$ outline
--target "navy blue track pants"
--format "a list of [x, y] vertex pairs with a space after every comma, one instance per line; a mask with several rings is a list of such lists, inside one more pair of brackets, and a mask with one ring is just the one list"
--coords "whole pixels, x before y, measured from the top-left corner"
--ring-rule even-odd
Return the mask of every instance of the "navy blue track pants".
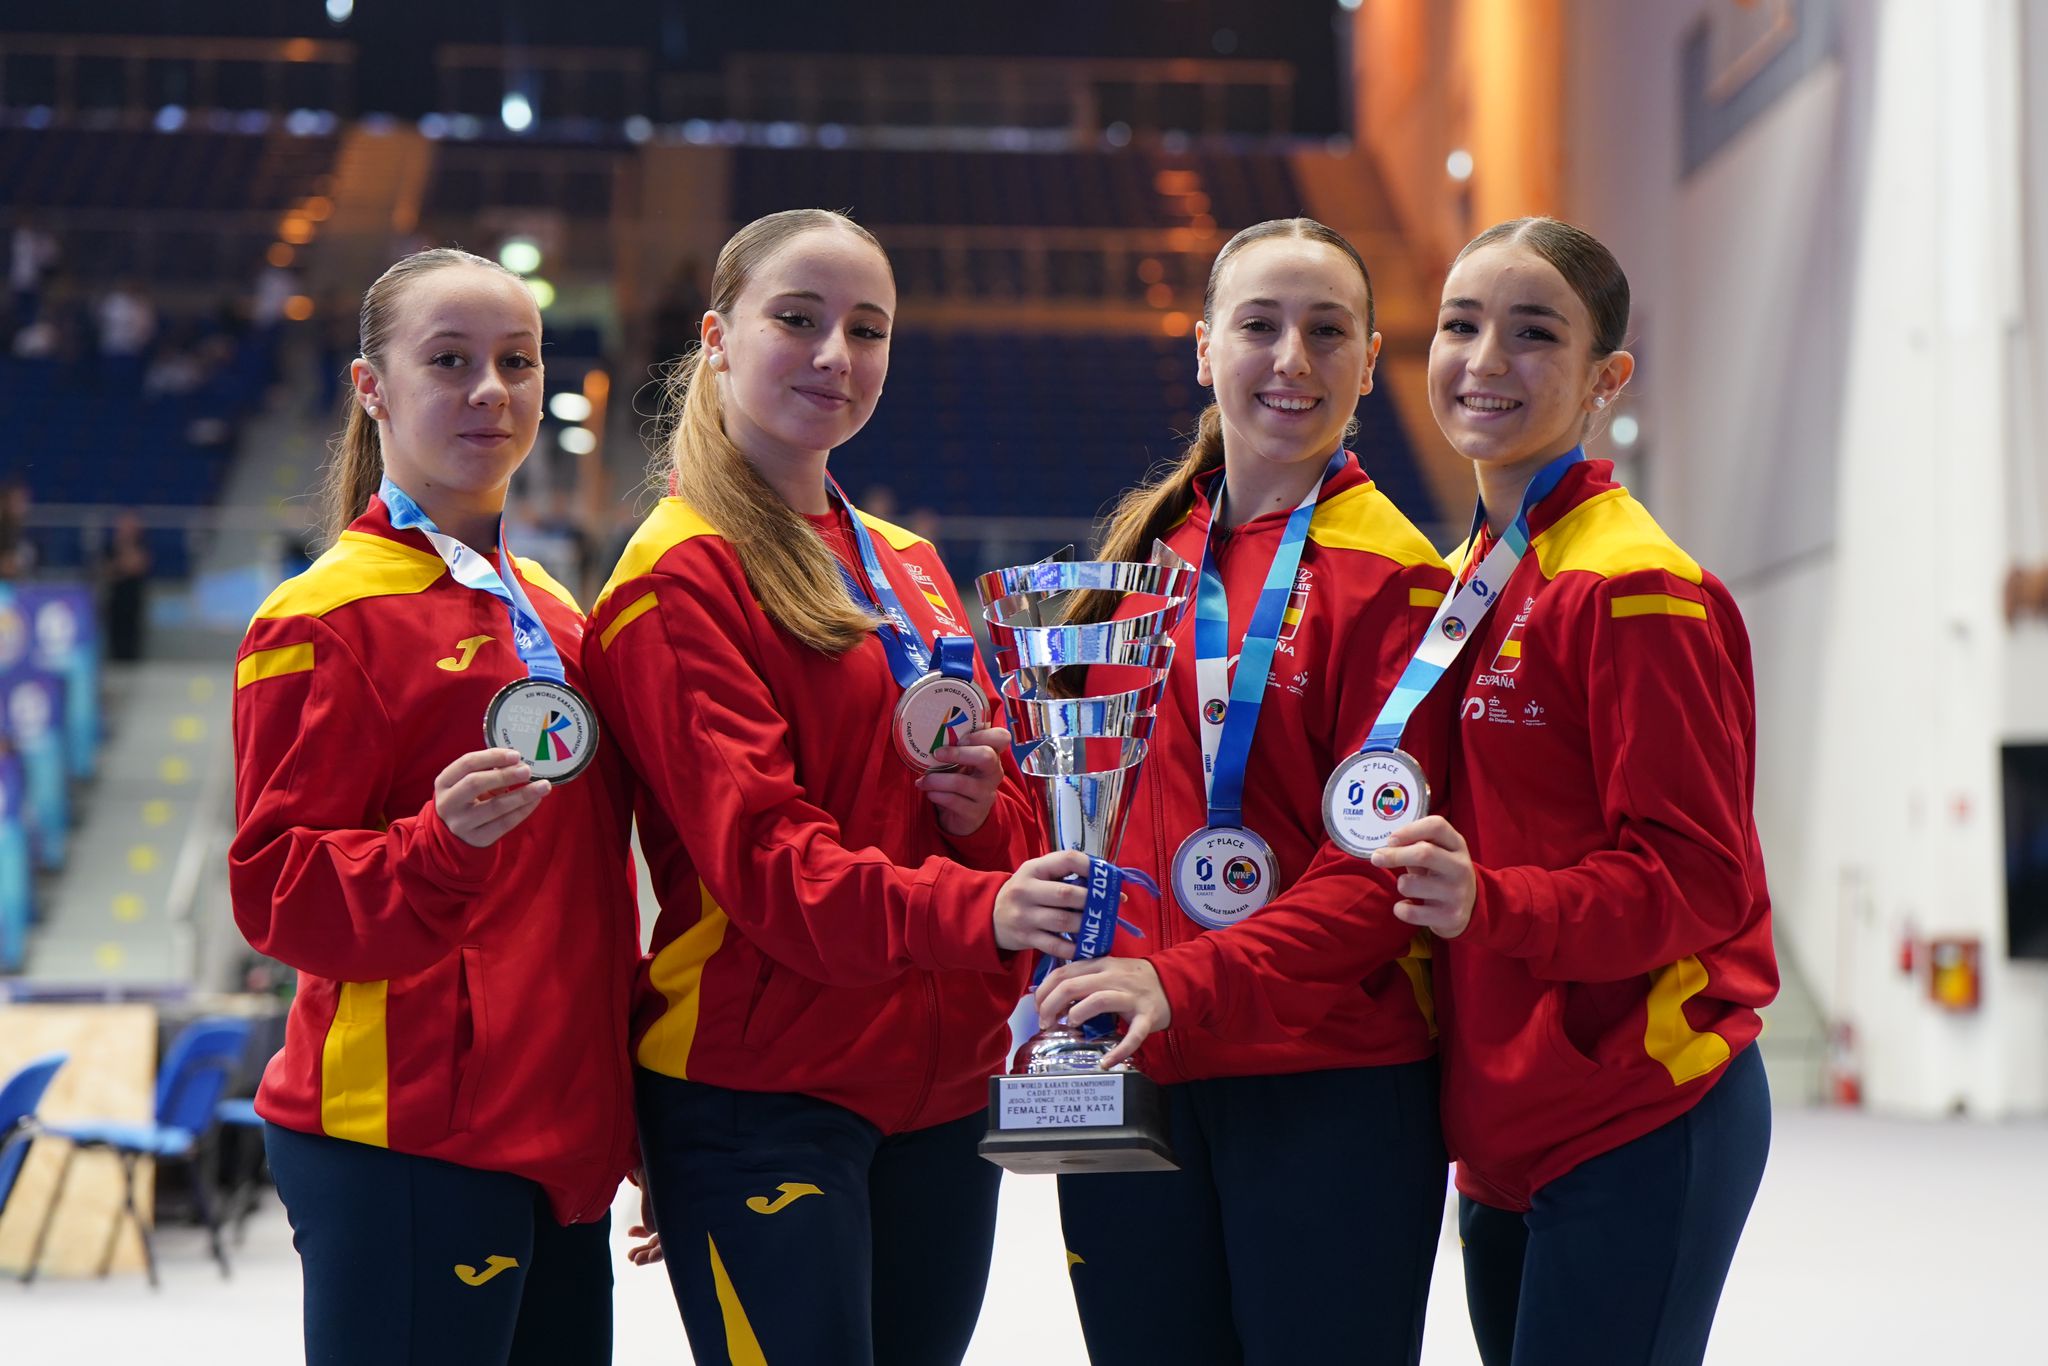
[[612, 1360], [612, 1287], [609, 1219], [566, 1227], [556, 1223], [542, 1188], [525, 1179], [266, 1124], [266, 1154], [302, 1260], [307, 1366], [544, 1366], [594, 1366]]
[[1438, 1118], [1438, 1064], [1428, 1061], [1391, 1066], [1205, 1080], [1166, 1087], [1177, 1172], [1060, 1176], [1060, 1202], [1070, 1273], [1093, 1366], [1298, 1366], [1310, 1362], [1413, 1363], [1419, 1359], [1429, 1285], [1443, 1220], [1447, 1167]]
[[1468, 1304], [1477, 1343], [1486, 1366], [1697, 1366], [1702, 1360], [1726, 1275], [1762, 1177], [1769, 1146], [1771, 1122], [1768, 1082], [1756, 1047], [1746, 1048], [1692, 1110], [1648, 1134], [1588, 1161], [1536, 1191], [1527, 1215], [1501, 1210], [1461, 1196], [1459, 1216]]
[[637, 1091], [645, 1174], [662, 1237], [666, 1265], [696, 1362], [785, 1366], [958, 1366], [980, 1314], [992, 1250], [1000, 1171], [975, 1152], [986, 1122], [983, 1114], [892, 1136], [841, 1106], [802, 1095], [736, 1091], [637, 1070]]

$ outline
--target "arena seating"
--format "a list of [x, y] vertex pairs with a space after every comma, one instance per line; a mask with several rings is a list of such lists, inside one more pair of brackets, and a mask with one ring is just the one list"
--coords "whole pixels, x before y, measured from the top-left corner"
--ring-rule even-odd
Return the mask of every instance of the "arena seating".
[[747, 148], [737, 149], [733, 160], [732, 215], [739, 222], [798, 203], [849, 209], [869, 225], [912, 224], [978, 227], [1172, 228], [1187, 222], [1155, 188], [1160, 170], [1191, 170], [1210, 199], [1209, 214], [1228, 228], [1300, 212], [1300, 199], [1283, 160], [1275, 157], [1205, 153], [1181, 155], [1147, 152], [1014, 153]]
[[[1094, 517], [1149, 468], [1178, 454], [1209, 395], [1195, 384], [1192, 340], [1166, 337], [899, 334], [893, 338], [888, 392], [867, 427], [833, 462], [849, 492], [884, 483], [894, 490], [900, 507], [956, 515]], [[1359, 407], [1361, 430], [1352, 445], [1388, 496], [1419, 522], [1437, 517], [1397, 418], [1385, 398], [1369, 397]]]

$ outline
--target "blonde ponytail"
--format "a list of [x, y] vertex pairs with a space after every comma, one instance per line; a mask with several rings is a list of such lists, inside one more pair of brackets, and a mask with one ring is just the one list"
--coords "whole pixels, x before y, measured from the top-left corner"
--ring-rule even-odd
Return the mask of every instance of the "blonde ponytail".
[[382, 480], [383, 468], [380, 438], [377, 425], [351, 393], [344, 431], [330, 443], [331, 457], [324, 470], [321, 493], [325, 546], [331, 546], [351, 523], [364, 512]]
[[[1222, 466], [1224, 446], [1220, 407], [1212, 403], [1200, 415], [1196, 433], [1178, 461], [1157, 477], [1131, 489], [1122, 496], [1108, 519], [1099, 553], [1101, 559], [1139, 561], [1149, 559], [1154, 540], [1164, 536], [1187, 518], [1195, 503], [1194, 482], [1201, 474]], [[1113, 613], [1122, 594], [1094, 591], [1080, 593], [1062, 619], [1075, 624], [1105, 620]]]
[[719, 392], [701, 347], [679, 360], [669, 379], [667, 409], [673, 416], [660, 469], [672, 480], [676, 495], [717, 530], [736, 551], [753, 592], [770, 618], [808, 645], [827, 654], [841, 654], [859, 644], [876, 626], [879, 618], [857, 606], [846, 591], [834, 555], [807, 520], [784, 500], [726, 435]]

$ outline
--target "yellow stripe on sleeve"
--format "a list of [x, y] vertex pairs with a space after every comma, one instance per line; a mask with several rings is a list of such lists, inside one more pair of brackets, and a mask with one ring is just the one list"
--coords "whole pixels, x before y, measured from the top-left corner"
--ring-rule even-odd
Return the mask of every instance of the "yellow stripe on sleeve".
[[387, 981], [341, 984], [335, 1012], [322, 1047], [321, 1124], [327, 1136], [388, 1148], [389, 1079], [387, 1057], [386, 1017]]
[[252, 652], [237, 663], [237, 690], [257, 681], [312, 670], [314, 666], [314, 647], [312, 641]]
[[1705, 619], [1708, 613], [1703, 603], [1667, 594], [1638, 594], [1618, 596], [1612, 600], [1611, 613], [1614, 618], [1626, 618], [1650, 615], [1667, 615]]
[[1440, 605], [1446, 596], [1444, 592], [1420, 587], [1410, 587], [1409, 592], [1409, 602], [1412, 607], [1421, 607], [1434, 608]]
[[656, 596], [653, 591], [649, 591], [624, 609], [599, 635], [601, 649], [608, 649], [616, 636], [630, 623], [656, 606]]

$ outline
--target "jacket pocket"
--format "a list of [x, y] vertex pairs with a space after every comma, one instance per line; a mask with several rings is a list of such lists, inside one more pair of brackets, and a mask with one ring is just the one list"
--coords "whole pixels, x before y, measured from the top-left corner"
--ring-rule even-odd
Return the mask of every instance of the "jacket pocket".
[[1590, 1077], [1601, 1070], [1599, 1063], [1583, 1052], [1571, 1039], [1565, 1027], [1566, 994], [1570, 987], [1557, 983], [1546, 991], [1543, 1003], [1543, 1036], [1555, 1061], [1571, 1076]]
[[486, 1070], [491, 1036], [483, 971], [483, 954], [480, 946], [462, 946], [458, 959], [456, 1041], [456, 1084], [450, 1118], [451, 1131], [465, 1131], [470, 1127], [475, 1101]]
[[742, 1033], [742, 1046], [749, 1050], [758, 1051], [773, 1044], [815, 1000], [821, 988], [820, 984], [791, 969], [781, 966], [763, 954], [755, 988]]

